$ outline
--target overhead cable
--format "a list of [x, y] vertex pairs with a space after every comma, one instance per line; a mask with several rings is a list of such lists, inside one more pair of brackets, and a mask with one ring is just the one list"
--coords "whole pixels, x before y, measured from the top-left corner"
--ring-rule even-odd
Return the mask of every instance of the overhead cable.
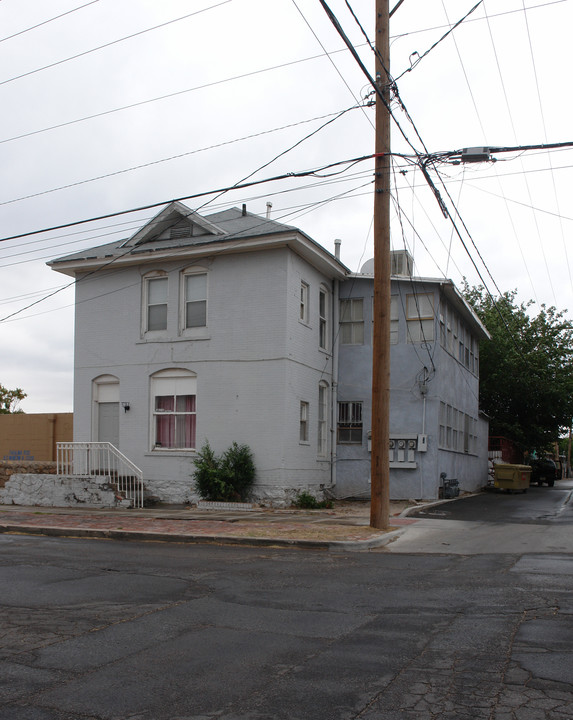
[[91, 1], [80, 6], [43, 21], [25, 29], [4, 37], [0, 39], [0, 43], [19, 36], [43, 26], [62, 18], [96, 3], [101, 0], [91, 0]]
[[235, 185], [210, 190], [148, 204], [125, 210], [105, 214], [81, 220], [70, 222], [4, 237], [0, 239], [0, 243], [12, 240], [80, 225], [160, 207], [173, 202], [181, 202], [224, 192], [233, 189], [240, 189], [291, 178], [315, 176], [319, 172], [346, 165], [351, 165], [375, 158], [375, 153], [350, 159], [335, 162], [310, 170], [285, 173], [267, 178], [242, 183]]
[[0, 86], [63, 64], [119, 43], [161, 28], [191, 17], [219, 7], [233, 1], [231, 0], [222, 0], [219, 3], [185, 15], [180, 17], [115, 40], [91, 49], [49, 64], [21, 74], [5, 80], [0, 81]]
[[101, 175], [33, 193], [8, 200], [0, 202], [0, 206], [7, 205], [78, 186], [160, 164], [178, 159], [209, 150], [211, 150], [258, 137], [268, 134], [326, 118], [332, 118], [323, 127], [330, 122], [334, 121], [338, 117], [353, 109], [357, 109], [358, 105], [336, 113], [331, 113], [313, 118], [288, 124], [274, 129], [263, 131], [227, 141], [200, 148], [168, 157], [115, 171], [107, 173]]
[[409, 56], [418, 55], [417, 59], [411, 64], [410, 68], [408, 68], [397, 77], [396, 80], [397, 82], [402, 76], [411, 71], [431, 52], [460, 25], [483, 3], [483, 0], [478, 0], [478, 2], [458, 21], [444, 34], [427, 50], [421, 55], [416, 52]]

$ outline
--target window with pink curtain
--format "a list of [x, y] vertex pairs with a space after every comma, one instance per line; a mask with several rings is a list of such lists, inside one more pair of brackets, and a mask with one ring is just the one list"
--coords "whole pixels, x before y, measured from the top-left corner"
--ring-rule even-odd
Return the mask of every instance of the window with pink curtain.
[[155, 396], [155, 447], [171, 448], [194, 449], [196, 440], [196, 395], [168, 395], [168, 396]]

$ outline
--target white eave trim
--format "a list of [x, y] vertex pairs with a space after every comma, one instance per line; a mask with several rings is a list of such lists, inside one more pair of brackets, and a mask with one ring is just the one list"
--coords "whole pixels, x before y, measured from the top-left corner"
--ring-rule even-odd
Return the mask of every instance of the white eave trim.
[[51, 263], [50, 267], [54, 270], [73, 277], [77, 274], [104, 267], [109, 269], [167, 261], [177, 262], [183, 259], [240, 253], [284, 247], [289, 248], [325, 274], [341, 279], [347, 277], [349, 271], [342, 263], [318, 244], [297, 232], [287, 232], [262, 236], [216, 240], [206, 235], [205, 241], [182, 246], [155, 250], [148, 248], [144, 244], [136, 245], [122, 256], [109, 255], [97, 258], [89, 258]]

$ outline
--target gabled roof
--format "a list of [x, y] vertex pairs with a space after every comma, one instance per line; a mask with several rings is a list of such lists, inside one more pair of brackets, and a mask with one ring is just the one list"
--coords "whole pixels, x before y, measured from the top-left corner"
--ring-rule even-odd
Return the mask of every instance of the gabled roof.
[[[123, 243], [120, 247], [132, 247], [157, 240], [165, 236], [165, 240], [170, 238], [171, 234], [176, 234], [179, 238], [210, 235], [223, 235], [224, 231], [181, 203], [176, 200], [163, 209], [150, 221]], [[176, 227], [177, 233], [172, 232]]]
[[174, 200], [130, 237], [117, 242], [91, 248], [50, 261], [48, 265], [55, 270], [73, 276], [78, 272], [92, 271], [112, 264], [116, 267], [137, 264], [203, 256], [214, 253], [242, 252], [288, 246], [316, 267], [334, 277], [344, 278], [349, 270], [333, 255], [298, 228], [252, 214], [243, 209], [233, 208], [204, 217], [179, 202]]

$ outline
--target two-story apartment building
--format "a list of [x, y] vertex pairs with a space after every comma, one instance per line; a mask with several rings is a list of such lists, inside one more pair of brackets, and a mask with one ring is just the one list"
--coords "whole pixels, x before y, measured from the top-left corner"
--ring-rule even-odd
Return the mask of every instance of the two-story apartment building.
[[203, 218], [175, 201], [126, 241], [98, 247], [53, 261], [51, 267], [76, 278], [74, 414], [74, 439], [111, 442], [142, 469], [148, 491], [166, 502], [181, 503], [193, 497], [193, 457], [206, 440], [219, 453], [234, 441], [251, 446], [257, 467], [256, 498], [276, 502], [286, 501], [298, 489], [320, 490], [331, 485], [331, 390], [333, 382], [333, 321], [337, 284], [349, 272], [338, 260], [300, 230], [234, 208]]
[[[488, 422], [479, 414], [479, 341], [490, 337], [474, 312], [449, 280], [412, 277], [412, 257], [402, 250], [392, 255], [391, 301], [390, 454], [390, 493], [392, 498], [438, 498], [441, 474], [458, 480], [463, 490], [474, 490], [486, 484]], [[340, 336], [338, 380], [337, 491], [339, 495], [355, 495], [369, 491], [372, 361], [373, 261], [367, 261], [359, 274], [351, 275], [340, 287]]]
[[[147, 490], [165, 502], [179, 503], [194, 499], [193, 458], [206, 440], [219, 453], [234, 441], [247, 444], [253, 452], [257, 469], [256, 500], [284, 504], [299, 490], [343, 496], [369, 494], [369, 456], [372, 276], [365, 267], [360, 275], [352, 275], [337, 258], [299, 229], [236, 208], [203, 217], [174, 201], [130, 238], [53, 260], [50, 267], [76, 278], [74, 440], [110, 442], [142, 469]], [[478, 340], [488, 334], [449, 281], [414, 279], [407, 274], [393, 278], [391, 497], [437, 497], [440, 471], [458, 477], [464, 490], [485, 484], [487, 474], [487, 429], [481, 427], [478, 412]]]

